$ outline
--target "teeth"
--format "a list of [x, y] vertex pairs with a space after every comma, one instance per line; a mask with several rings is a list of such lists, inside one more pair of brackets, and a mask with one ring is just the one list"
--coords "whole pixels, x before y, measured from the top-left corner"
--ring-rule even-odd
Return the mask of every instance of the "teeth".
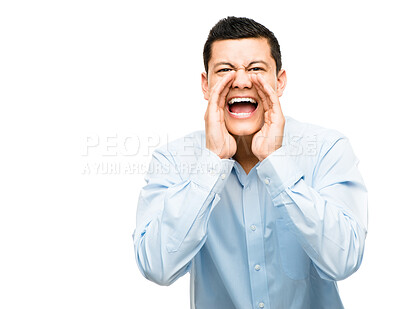
[[243, 102], [249, 102], [255, 104], [256, 104], [256, 101], [254, 99], [250, 98], [233, 98], [227, 103], [230, 105], [234, 103]]
[[247, 116], [251, 115], [251, 113], [231, 113], [237, 116]]

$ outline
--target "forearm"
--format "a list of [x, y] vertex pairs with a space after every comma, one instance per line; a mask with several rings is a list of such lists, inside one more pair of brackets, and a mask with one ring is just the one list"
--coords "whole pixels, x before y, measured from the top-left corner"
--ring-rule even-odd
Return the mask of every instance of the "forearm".
[[[196, 172], [183, 177], [171, 177], [171, 175], [158, 175], [151, 177], [141, 192], [138, 205], [137, 227], [134, 236], [135, 252], [138, 265], [143, 275], [147, 278], [161, 285], [167, 285], [172, 283], [189, 269], [191, 260], [200, 249], [206, 240], [208, 219], [213, 209], [219, 200], [219, 193], [224, 186], [228, 174], [233, 165], [232, 160], [221, 160], [214, 154], [210, 154], [206, 150], [204, 155], [198, 158]], [[212, 170], [203, 169], [206, 166], [219, 166], [219, 168]], [[160, 159], [160, 164], [167, 164]]]
[[[318, 192], [306, 184], [304, 180], [300, 179], [295, 185], [285, 190], [281, 197], [284, 203], [275, 200], [278, 207], [289, 228], [297, 235], [297, 239], [314, 263], [324, 274], [319, 271], [320, 275], [326, 279], [339, 280], [346, 278], [358, 269], [361, 264], [366, 234], [366, 228], [359, 223], [355, 216], [346, 205], [332, 199]], [[366, 197], [359, 193], [360, 202], [366, 202]]]
[[263, 180], [267, 179], [266, 187], [271, 196], [274, 205], [286, 223], [286, 227], [294, 233], [298, 241], [317, 267], [318, 272], [326, 279], [339, 280], [345, 278], [359, 268], [361, 262], [366, 234], [367, 198], [365, 187], [356, 167], [356, 161], [343, 141], [335, 148], [339, 149], [338, 154], [330, 154], [313, 173], [320, 173], [321, 176], [306, 174], [297, 169], [297, 165], [294, 157], [286, 154], [283, 148], [280, 153], [274, 155], [261, 164], [258, 169], [259, 177]]
[[142, 229], [138, 228], [135, 233], [135, 250], [138, 264], [144, 276], [150, 280], [162, 285], [169, 285], [186, 272], [190, 262], [193, 257], [201, 248], [206, 238], [206, 227], [209, 215], [218, 200], [215, 194], [202, 189], [192, 182], [181, 184], [180, 189], [171, 191], [171, 194], [167, 193], [164, 199], [164, 209]]

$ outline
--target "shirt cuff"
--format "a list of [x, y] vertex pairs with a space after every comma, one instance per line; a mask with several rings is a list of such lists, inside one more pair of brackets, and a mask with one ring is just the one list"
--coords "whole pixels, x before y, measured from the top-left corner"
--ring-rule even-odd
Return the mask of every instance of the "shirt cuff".
[[197, 161], [195, 170], [191, 173], [190, 178], [193, 182], [209, 191], [212, 191], [217, 194], [221, 192], [230, 174], [234, 164], [234, 160], [230, 159], [222, 159], [218, 157], [215, 153], [211, 151], [206, 148], [202, 148], [200, 153], [197, 157]]
[[297, 149], [293, 146], [288, 145], [281, 147], [263, 160], [257, 168], [257, 172], [259, 177], [265, 184], [268, 192], [273, 200], [284, 191], [296, 183], [304, 174], [299, 170], [293, 157], [297, 153]]

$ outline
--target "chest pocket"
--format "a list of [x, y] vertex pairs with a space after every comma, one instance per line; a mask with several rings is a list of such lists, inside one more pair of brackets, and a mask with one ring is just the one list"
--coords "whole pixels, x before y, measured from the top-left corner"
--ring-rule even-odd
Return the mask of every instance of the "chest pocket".
[[285, 221], [282, 219], [276, 219], [276, 231], [278, 239], [280, 257], [282, 266], [285, 273], [289, 278], [296, 280], [302, 280], [307, 278], [309, 274], [311, 261], [310, 259], [297, 240], [295, 235], [290, 231], [286, 225]]

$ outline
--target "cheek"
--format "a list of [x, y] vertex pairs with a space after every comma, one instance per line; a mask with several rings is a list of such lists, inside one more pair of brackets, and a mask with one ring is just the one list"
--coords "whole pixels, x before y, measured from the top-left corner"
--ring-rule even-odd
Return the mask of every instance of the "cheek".
[[275, 73], [269, 72], [264, 72], [266, 73], [262, 73], [262, 75], [266, 82], [275, 90], [276, 90], [277, 81], [277, 77], [276, 77]]
[[268, 79], [268, 83], [274, 90], [275, 92], [277, 89], [277, 80], [275, 75], [274, 75]]

